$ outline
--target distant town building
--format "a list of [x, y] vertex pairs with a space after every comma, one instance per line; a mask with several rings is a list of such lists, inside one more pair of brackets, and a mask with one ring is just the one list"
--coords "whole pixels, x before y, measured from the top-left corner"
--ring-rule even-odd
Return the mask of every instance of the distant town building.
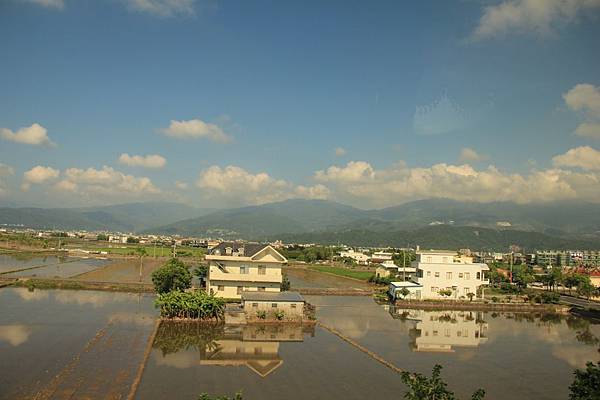
[[393, 254], [389, 252], [379, 251], [378, 252], [374, 252], [371, 256], [369, 261], [372, 263], [383, 263], [387, 261], [391, 261], [392, 259]]
[[282, 282], [282, 265], [288, 261], [284, 256], [271, 246], [267, 244], [232, 242], [224, 242], [216, 246], [204, 257], [209, 263], [207, 278], [207, 291], [212, 292], [218, 297], [240, 299], [244, 291], [271, 292], [280, 292], [280, 286]]
[[350, 258], [352, 259], [359, 264], [367, 264], [370, 258], [369, 256], [361, 252], [354, 251], [353, 249], [348, 249], [350, 250], [342, 251], [339, 253], [340, 257]]

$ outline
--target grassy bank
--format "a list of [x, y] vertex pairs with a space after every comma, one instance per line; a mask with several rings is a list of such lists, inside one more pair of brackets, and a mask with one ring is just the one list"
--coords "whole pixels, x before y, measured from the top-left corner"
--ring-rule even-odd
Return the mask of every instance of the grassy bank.
[[13, 283], [13, 285], [19, 287], [25, 287], [31, 290], [36, 289], [55, 289], [78, 290], [98, 290], [124, 292], [134, 292], [132, 293], [146, 292], [150, 293], [154, 291], [152, 286], [147, 284], [123, 283], [95, 282], [89, 282], [53, 279], [43, 279], [32, 278], [28, 279], [21, 279]]
[[[144, 249], [147, 255], [147, 256], [168, 257], [172, 255], [173, 248], [165, 246], [139, 245], [117, 245], [109, 247], [107, 246], [90, 246], [72, 247], [75, 248], [80, 248], [84, 250], [102, 252], [115, 255], [138, 255], [137, 249]], [[180, 256], [186, 256], [201, 257], [206, 253], [206, 249], [186, 247], [179, 247], [175, 249]]]
[[341, 267], [321, 266], [309, 266], [308, 268], [315, 271], [333, 274], [345, 277], [350, 278], [366, 281], [374, 274], [370, 271], [366, 271], [354, 270], [350, 269]]

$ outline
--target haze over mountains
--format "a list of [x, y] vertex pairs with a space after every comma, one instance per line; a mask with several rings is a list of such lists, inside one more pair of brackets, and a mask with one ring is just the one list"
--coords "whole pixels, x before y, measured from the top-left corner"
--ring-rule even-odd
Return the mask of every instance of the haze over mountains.
[[422, 200], [377, 210], [364, 210], [330, 201], [293, 199], [285, 201], [231, 209], [219, 210], [192, 207], [177, 203], [160, 202], [146, 203], [132, 203], [100, 207], [64, 209], [18, 208], [0, 208], [0, 224], [20, 224], [34, 228], [104, 230], [130, 232], [267, 240], [280, 238], [288, 241], [330, 243], [342, 243], [354, 245], [380, 245], [401, 246], [408, 242], [430, 247], [460, 247], [495, 248], [516, 244], [536, 248], [600, 248], [600, 205], [588, 203], [566, 203], [520, 204], [504, 202], [490, 203], [461, 202], [443, 199]]

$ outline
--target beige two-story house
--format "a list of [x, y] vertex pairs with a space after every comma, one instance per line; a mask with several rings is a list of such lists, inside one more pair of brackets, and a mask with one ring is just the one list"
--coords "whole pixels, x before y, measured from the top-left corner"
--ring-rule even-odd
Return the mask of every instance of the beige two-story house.
[[217, 297], [240, 299], [243, 291], [270, 292], [280, 292], [280, 286], [282, 282], [282, 265], [287, 263], [287, 259], [270, 245], [266, 244], [234, 242], [224, 242], [213, 248], [205, 258], [209, 263], [207, 277], [207, 292], [213, 292]]

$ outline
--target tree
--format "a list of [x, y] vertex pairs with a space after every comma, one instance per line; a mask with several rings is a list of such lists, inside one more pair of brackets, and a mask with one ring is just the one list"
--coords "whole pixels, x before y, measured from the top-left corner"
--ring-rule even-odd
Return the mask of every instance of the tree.
[[289, 291], [291, 286], [289, 279], [286, 273], [284, 272], [282, 277], [282, 281], [280, 285], [280, 290], [283, 291]]
[[410, 290], [405, 287], [403, 287], [400, 291], [401, 295], [402, 293], [403, 298], [405, 298], [410, 294]]
[[100, 241], [108, 241], [108, 235], [104, 234], [98, 234], [97, 236], [97, 240]]
[[526, 288], [528, 284], [532, 283], [534, 280], [534, 276], [528, 269], [524, 268], [520, 268], [517, 272], [513, 274], [513, 280], [517, 285], [518, 287], [522, 289]]
[[127, 241], [128, 245], [129, 244], [139, 243], [139, 239], [131, 236], [129, 237], [128, 237], [126, 241]]
[[471, 293], [467, 293], [466, 295], [469, 299], [471, 302], [475, 296], [475, 294], [470, 292]]
[[[433, 377], [429, 378], [421, 374], [416, 373], [412, 374], [408, 372], [402, 372], [401, 377], [403, 383], [408, 386], [409, 390], [404, 396], [405, 399], [410, 400], [457, 400], [455, 394], [449, 390], [448, 391], [447, 384], [440, 378], [442, 367], [437, 364], [433, 367], [432, 376]], [[480, 400], [484, 398], [486, 392], [482, 389], [478, 389], [471, 397], [472, 400]]]
[[594, 285], [589, 282], [589, 276], [587, 281], [584, 281], [586, 280], [580, 282], [577, 287], [577, 292], [580, 296], [584, 296], [585, 297], [589, 300], [589, 299], [594, 293], [596, 289]]
[[148, 254], [147, 253], [144, 247], [137, 247], [136, 249], [136, 253], [137, 253], [140, 259], [139, 275], [139, 279], [140, 283], [142, 281], [143, 263], [143, 257]]
[[195, 268], [193, 272], [199, 279], [202, 285], [203, 286], [204, 286], [206, 277], [207, 277], [208, 271], [208, 266], [203, 264], [200, 264]]
[[442, 289], [438, 291], [439, 294], [446, 297], [450, 297], [452, 295], [453, 291], [450, 289]]
[[183, 262], [175, 258], [173, 258], [164, 265], [152, 273], [152, 280], [156, 293], [166, 293], [172, 291], [182, 291], [191, 287], [192, 276], [190, 272]]
[[587, 362], [585, 370], [576, 369], [574, 372], [575, 377], [573, 383], [569, 386], [570, 391], [569, 398], [571, 400], [600, 400], [600, 361], [597, 365], [592, 362]]
[[572, 288], [577, 286], [579, 282], [579, 280], [576, 274], [569, 274], [564, 277], [563, 282], [565, 286], [569, 289], [569, 293], [571, 293]]

